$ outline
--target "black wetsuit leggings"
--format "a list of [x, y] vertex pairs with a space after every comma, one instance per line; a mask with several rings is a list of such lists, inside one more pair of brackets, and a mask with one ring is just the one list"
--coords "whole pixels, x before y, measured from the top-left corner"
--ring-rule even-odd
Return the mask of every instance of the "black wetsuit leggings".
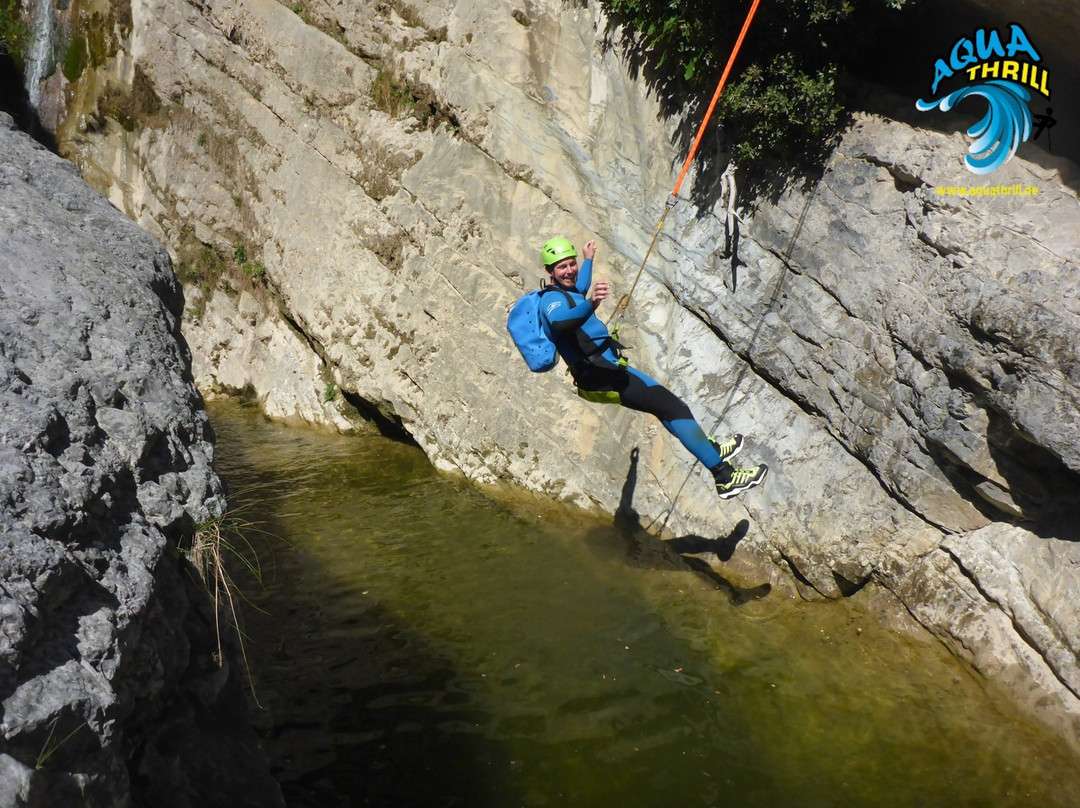
[[720, 455], [692, 414], [688, 406], [676, 395], [646, 374], [634, 368], [582, 363], [574, 368], [574, 378], [581, 396], [587, 400], [603, 403], [616, 403], [633, 410], [651, 414], [658, 418], [669, 432], [681, 441], [686, 448], [710, 470], [721, 463]]

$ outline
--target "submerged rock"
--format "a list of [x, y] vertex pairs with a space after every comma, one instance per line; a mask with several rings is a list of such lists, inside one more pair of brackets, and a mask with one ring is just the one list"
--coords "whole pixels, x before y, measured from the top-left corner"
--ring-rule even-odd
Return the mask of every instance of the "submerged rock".
[[184, 301], [166, 250], [82, 181], [76, 168], [14, 129], [11, 118], [0, 112], [0, 592], [0, 806], [197, 806], [282, 805], [280, 794], [246, 722], [242, 673], [227, 660], [218, 665], [214, 618], [204, 590], [178, 549], [189, 544], [198, 526], [222, 514], [224, 502], [221, 482], [212, 468], [212, 433], [191, 377], [189, 353], [178, 329]]

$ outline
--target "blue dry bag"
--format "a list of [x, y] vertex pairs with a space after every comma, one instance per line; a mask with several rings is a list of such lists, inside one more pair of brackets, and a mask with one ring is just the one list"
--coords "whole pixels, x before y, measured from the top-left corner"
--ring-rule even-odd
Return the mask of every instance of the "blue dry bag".
[[554, 367], [558, 359], [556, 348], [540, 312], [541, 300], [544, 293], [548, 291], [560, 291], [572, 306], [572, 301], [565, 291], [549, 288], [534, 290], [522, 296], [509, 311], [507, 322], [507, 329], [519, 351], [530, 369], [535, 372], [544, 372]]

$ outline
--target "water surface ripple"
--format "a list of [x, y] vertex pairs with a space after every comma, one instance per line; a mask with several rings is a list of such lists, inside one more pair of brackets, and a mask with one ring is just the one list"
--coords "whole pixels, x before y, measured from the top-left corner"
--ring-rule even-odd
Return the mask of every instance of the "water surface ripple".
[[942, 806], [1080, 806], [1077, 759], [986, 692], [977, 678], [934, 643], [905, 640], [881, 626], [854, 602], [804, 605], [773, 593], [747, 598], [690, 569], [653, 539], [564, 508], [494, 500], [462, 481], [435, 473], [420, 450], [380, 437], [345, 438], [270, 424], [246, 407], [216, 405], [210, 409], [218, 437], [217, 466], [229, 484], [234, 514], [260, 528], [247, 532], [263, 571], [262, 586], [245, 577], [247, 643], [260, 705], [252, 714], [291, 808], [363, 806], [678, 806], [685, 808], [725, 805], [804, 808]]

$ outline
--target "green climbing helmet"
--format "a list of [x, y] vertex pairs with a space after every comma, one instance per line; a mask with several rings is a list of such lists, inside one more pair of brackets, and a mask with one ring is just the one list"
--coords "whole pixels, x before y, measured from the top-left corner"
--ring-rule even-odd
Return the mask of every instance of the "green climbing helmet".
[[568, 257], [577, 257], [578, 254], [570, 240], [565, 238], [552, 238], [545, 242], [542, 248], [542, 262], [545, 267], [549, 267]]

